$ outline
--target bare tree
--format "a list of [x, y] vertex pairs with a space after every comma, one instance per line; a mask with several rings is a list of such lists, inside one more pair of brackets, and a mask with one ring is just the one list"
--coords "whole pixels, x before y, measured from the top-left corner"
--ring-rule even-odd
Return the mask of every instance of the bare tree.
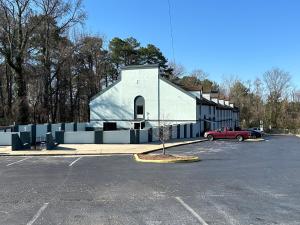
[[267, 94], [267, 98], [266, 115], [270, 128], [275, 127], [277, 128], [280, 122], [281, 111], [282, 109], [282, 104], [281, 104], [283, 100], [288, 98], [291, 78], [290, 74], [278, 68], [275, 68], [271, 70], [264, 73], [264, 81], [266, 86]]
[[[63, 58], [68, 59], [72, 56], [69, 53], [67, 58], [60, 55], [64, 52], [71, 52], [69, 51], [61, 51], [66, 48], [69, 49], [69, 43], [65, 44], [66, 40], [60, 36], [65, 36], [71, 27], [72, 27], [83, 22], [85, 18], [85, 13], [82, 11], [81, 0], [70, 0], [66, 1], [58, 0], [42, 0], [39, 2], [41, 9], [41, 15], [34, 18], [31, 20], [33, 21], [42, 19], [41, 23], [36, 28], [32, 39], [34, 47], [39, 50], [36, 56], [41, 65], [40, 75], [43, 82], [43, 92], [39, 94], [43, 95], [42, 102], [45, 119], [46, 117], [46, 122], [54, 121], [53, 102], [52, 94], [56, 91], [53, 87], [53, 82], [56, 82], [58, 71], [61, 67], [61, 64], [66, 60], [56, 60]], [[62, 48], [58, 49], [58, 47]]]
[[299, 90], [295, 92], [295, 99], [294, 97], [295, 100], [293, 101], [298, 102], [300, 102], [300, 91]]
[[183, 65], [174, 63], [175, 62], [171, 62], [167, 65], [172, 69], [172, 77], [170, 77], [171, 80], [175, 78], [178, 78], [183, 76], [186, 72], [186, 71]]
[[221, 88], [220, 89], [221, 93], [227, 96], [230, 94], [230, 91], [236, 83], [244, 83], [237, 77], [239, 76], [233, 75], [227, 76], [223, 75], [222, 78]]
[[4, 57], [9, 66], [13, 69], [16, 74], [17, 95], [19, 100], [18, 109], [18, 118], [19, 122], [28, 122], [29, 110], [27, 95], [27, 88], [25, 80], [24, 67], [26, 61], [28, 46], [28, 42], [31, 34], [35, 27], [30, 25], [30, 18], [35, 14], [34, 10], [37, 6], [33, 1], [29, 0], [0, 0], [0, 52]]
[[165, 151], [165, 146], [166, 140], [167, 142], [170, 138], [170, 125], [168, 125], [164, 123], [162, 123], [161, 125], [160, 123], [159, 130], [159, 139], [163, 146], [163, 154], [164, 156], [166, 152]]
[[272, 69], [272, 70], [265, 72], [264, 76], [264, 80], [267, 88], [268, 96], [277, 101], [285, 97], [287, 97], [290, 85], [291, 77], [289, 73], [277, 68]]
[[170, 127], [171, 127], [166, 115], [161, 115], [161, 119], [158, 122], [158, 132], [153, 135], [156, 136], [162, 144], [163, 146], [163, 155], [165, 155], [165, 144], [170, 138], [171, 132]]
[[[49, 20], [53, 24], [54, 21], [59, 24], [59, 32], [66, 29], [76, 23], [82, 18], [82, 14], [78, 14], [80, 7], [80, 0], [74, 2], [70, 1], [65, 2], [61, 0], [0, 0], [0, 53], [5, 59], [7, 63], [13, 70], [16, 76], [17, 95], [18, 105], [18, 111], [17, 121], [21, 123], [25, 123], [29, 122], [29, 111], [28, 94], [26, 82], [26, 67], [27, 63], [30, 59], [30, 54], [33, 50], [31, 44], [32, 44], [31, 40], [34, 34], [41, 25], [41, 24], [45, 24], [49, 25]], [[47, 28], [41, 32], [46, 32], [47, 36]], [[47, 38], [45, 42], [47, 46]]]
[[194, 77], [199, 80], [202, 81], [208, 78], [208, 73], [207, 73], [200, 69], [195, 69], [197, 70], [193, 70], [190, 75], [192, 77]]

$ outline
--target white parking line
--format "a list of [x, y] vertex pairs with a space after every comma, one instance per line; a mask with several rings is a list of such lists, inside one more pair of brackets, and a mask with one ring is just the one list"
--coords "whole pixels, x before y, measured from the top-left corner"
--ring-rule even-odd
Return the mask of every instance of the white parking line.
[[78, 161], [83, 157], [80, 157], [78, 158], [68, 165], [70, 166], [70, 167], [74, 165], [77, 161]]
[[49, 203], [44, 203], [44, 204], [38, 211], [34, 216], [27, 224], [28, 225], [33, 225], [35, 222], [39, 217], [42, 213], [47, 207]]
[[16, 164], [17, 164], [30, 158], [32, 157], [28, 157], [23, 159], [22, 159], [18, 161], [8, 164], [5, 166], [10, 166]]
[[203, 218], [199, 215], [188, 205], [179, 197], [175, 197], [176, 200], [188, 211], [203, 225], [209, 225], [202, 219]]

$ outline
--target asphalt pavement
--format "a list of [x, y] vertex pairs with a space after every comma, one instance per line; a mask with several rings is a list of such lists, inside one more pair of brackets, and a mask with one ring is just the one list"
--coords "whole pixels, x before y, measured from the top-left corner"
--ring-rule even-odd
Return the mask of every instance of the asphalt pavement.
[[223, 141], [205, 142], [167, 149], [167, 153], [197, 155], [204, 159], [200, 162], [176, 164], [156, 164], [138, 163], [133, 160], [132, 155], [121, 155], [86, 157], [0, 157], [0, 224], [7, 225], [80, 225], [122, 224], [143, 225], [162, 225], [219, 224], [223, 225], [278, 224], [293, 225], [300, 224], [300, 138], [285, 136], [280, 137], [270, 137], [264, 142], [249, 142]]

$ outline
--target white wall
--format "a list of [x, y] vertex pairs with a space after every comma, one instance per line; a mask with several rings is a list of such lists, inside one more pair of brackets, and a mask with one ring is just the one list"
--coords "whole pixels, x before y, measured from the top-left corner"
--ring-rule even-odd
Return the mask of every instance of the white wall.
[[[112, 87], [90, 102], [91, 115], [90, 116], [91, 121], [96, 120], [104, 120], [113, 121], [122, 119], [125, 120], [134, 120], [134, 99], [138, 96], [143, 96], [145, 100], [145, 115], [146, 119], [157, 119], [158, 92], [153, 90], [158, 90], [158, 76], [159, 72], [158, 68], [146, 68], [148, 69], [123, 70], [121, 73], [121, 81]], [[123, 123], [118, 122], [118, 127], [130, 126], [131, 123]]]
[[67, 144], [94, 144], [95, 142], [95, 132], [93, 131], [79, 131], [75, 132], [64, 132], [64, 143]]
[[199, 98], [201, 97], [201, 95], [200, 91], [190, 91], [188, 92]]
[[165, 79], [160, 79], [160, 109], [161, 113], [160, 118], [162, 120], [167, 119], [165, 120], [179, 121], [179, 123], [188, 123], [197, 119], [196, 98], [188, 94], [182, 90], [171, 85]]
[[0, 146], [10, 146], [12, 143], [12, 134], [16, 134], [15, 133], [19, 134], [19, 132], [0, 132]]
[[211, 100], [211, 96], [210, 93], [202, 93], [202, 96], [206, 99], [210, 101]]
[[[131, 69], [123, 70], [121, 74], [121, 80], [94, 99], [90, 103], [91, 114], [90, 115], [91, 122], [99, 120], [104, 120], [112, 122], [116, 121], [118, 128], [132, 128], [133, 126], [131, 120], [134, 120], [134, 99], [138, 96], [144, 97], [145, 101], [145, 120], [152, 120], [164, 119], [171, 120], [189, 120], [193, 122], [197, 119], [196, 110], [196, 97], [189, 93], [175, 87], [163, 79], [159, 79], [159, 68], [144, 68], [142, 69]], [[145, 126], [156, 126], [158, 122], [150, 122]], [[97, 123], [98, 125], [103, 126], [103, 121]], [[119, 120], [129, 120], [126, 122], [117, 121]], [[170, 125], [177, 122], [170, 121]], [[160, 101], [158, 101], [158, 96], [160, 96]], [[160, 118], [158, 112], [160, 110]], [[186, 121], [179, 123], [187, 123]]]
[[130, 130], [117, 130], [113, 131], [104, 131], [103, 134], [103, 141], [104, 143], [119, 144], [130, 144]]

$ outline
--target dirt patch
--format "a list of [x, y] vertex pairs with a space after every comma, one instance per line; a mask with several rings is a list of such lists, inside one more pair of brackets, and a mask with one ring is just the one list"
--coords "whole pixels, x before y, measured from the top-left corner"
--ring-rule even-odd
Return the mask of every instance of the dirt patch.
[[176, 155], [164, 154], [166, 155], [160, 154], [137, 154], [138, 159], [140, 160], [147, 161], [147, 160], [152, 161], [164, 161], [168, 162], [168, 161], [172, 162], [181, 161], [199, 161], [199, 158], [195, 156], [188, 156], [180, 155]]

